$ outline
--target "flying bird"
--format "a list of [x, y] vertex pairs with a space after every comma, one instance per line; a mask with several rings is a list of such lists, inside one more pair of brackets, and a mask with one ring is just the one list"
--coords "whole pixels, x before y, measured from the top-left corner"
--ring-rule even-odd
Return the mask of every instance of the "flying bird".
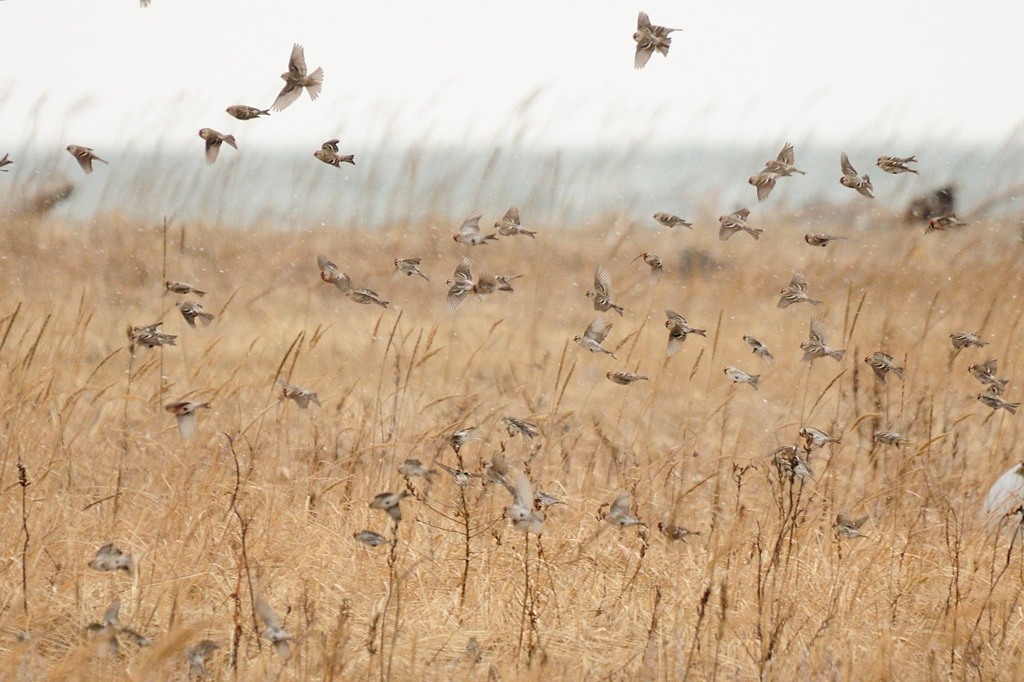
[[666, 319], [665, 326], [669, 332], [667, 351], [667, 356], [672, 356], [682, 345], [689, 334], [694, 334], [706, 337], [706, 329], [698, 329], [688, 324], [684, 317], [672, 310], [665, 309]]
[[643, 259], [644, 263], [650, 267], [650, 276], [652, 284], [657, 284], [660, 280], [663, 274], [663, 263], [660, 257], [654, 254], [647, 252], [643, 252], [633, 260]]
[[499, 235], [504, 236], [526, 235], [535, 238], [536, 232], [527, 230], [521, 227], [519, 209], [513, 205], [504, 215], [501, 220], [497, 221], [494, 225]]
[[353, 534], [353, 536], [357, 541], [370, 547], [377, 547], [387, 543], [386, 537], [368, 530], [363, 530]]
[[788, 177], [795, 173], [802, 175], [807, 174], [794, 166], [795, 160], [795, 154], [793, 145], [787, 141], [774, 160], [770, 160], [766, 162], [764, 171], [773, 174], [778, 177]]
[[793, 304], [797, 303], [806, 302], [812, 305], [818, 305], [822, 301], [811, 299], [806, 292], [808, 283], [805, 277], [802, 273], [797, 272], [793, 276], [789, 285], [783, 288], [780, 292], [781, 297], [777, 305], [778, 308], [783, 309], [788, 307]]
[[9, 172], [5, 167], [14, 163], [9, 157], [9, 153], [5, 153], [5, 154], [0, 160], [0, 172]]
[[955, 350], [959, 351], [967, 347], [974, 346], [981, 348], [989, 344], [987, 341], [982, 340], [978, 334], [965, 331], [956, 331], [950, 335], [951, 344]]
[[203, 128], [199, 130], [198, 134], [205, 142], [205, 155], [207, 164], [213, 164], [217, 159], [220, 149], [222, 143], [226, 143], [233, 148], [237, 150], [237, 144], [233, 135], [225, 135], [217, 131], [210, 128]]
[[609, 509], [603, 518], [607, 523], [620, 528], [640, 525], [647, 526], [632, 513], [631, 506], [631, 497], [629, 491], [621, 491], [610, 505]]
[[841, 361], [845, 354], [846, 350], [836, 350], [830, 349], [827, 345], [828, 337], [824, 323], [820, 318], [813, 317], [810, 322], [810, 328], [808, 340], [801, 343], [800, 348], [804, 350], [803, 361], [812, 361], [815, 359], [823, 357], [830, 357], [837, 361]]
[[623, 307], [618, 305], [611, 300], [611, 279], [609, 274], [605, 268], [599, 265], [595, 270], [594, 281], [594, 288], [586, 292], [586, 296], [592, 300], [594, 309], [602, 312], [610, 310], [615, 310], [620, 316], [623, 315]]
[[673, 228], [679, 226], [685, 227], [692, 230], [692, 223], [673, 214], [662, 212], [657, 212], [652, 215], [654, 220], [666, 227]]
[[201, 297], [206, 295], [206, 292], [199, 290], [189, 283], [166, 280], [164, 284], [166, 291], [182, 295], [194, 294]]
[[128, 325], [127, 334], [129, 341], [129, 351], [133, 355], [135, 347], [155, 348], [166, 345], [176, 345], [176, 340], [177, 336], [163, 333], [159, 331], [159, 327], [163, 322], [159, 322], [148, 325], [136, 326]]
[[256, 107], [244, 105], [234, 105], [227, 107], [226, 112], [231, 116], [239, 120], [250, 120], [255, 119], [261, 116], [270, 116], [269, 110], [262, 110]]
[[728, 366], [724, 369], [724, 373], [730, 381], [737, 384], [740, 383], [746, 383], [756, 390], [758, 389], [758, 384], [760, 375], [751, 375], [736, 367], [732, 366]]
[[989, 392], [1000, 395], [1004, 392], [1009, 382], [1009, 378], [1003, 379], [999, 379], [996, 375], [998, 364], [995, 358], [989, 357], [982, 363], [975, 364], [968, 367], [968, 371], [981, 383], [989, 386]]
[[502, 424], [506, 426], [507, 432], [510, 437], [518, 434], [522, 437], [524, 441], [529, 441], [540, 435], [537, 424], [516, 417], [506, 416], [501, 419]]
[[281, 74], [281, 78], [285, 81], [285, 85], [271, 107], [273, 111], [282, 111], [293, 103], [305, 89], [314, 102], [320, 94], [324, 76], [322, 68], [319, 67], [308, 76], [303, 47], [296, 43], [292, 49], [287, 72]]
[[396, 272], [409, 276], [417, 275], [429, 281], [429, 277], [419, 269], [422, 259], [418, 258], [398, 258], [393, 261]]
[[71, 144], [66, 147], [67, 151], [76, 159], [83, 170], [87, 174], [93, 173], [93, 161], [97, 161], [109, 165], [108, 162], [95, 155], [91, 148]]
[[582, 347], [593, 353], [601, 353], [609, 355], [614, 359], [616, 357], [614, 353], [602, 347], [601, 343], [605, 340], [613, 325], [607, 322], [602, 317], [597, 317], [590, 323], [582, 336], [576, 335], [573, 340]]
[[878, 351], [864, 358], [864, 362], [870, 366], [874, 373], [876, 379], [882, 384], [886, 384], [886, 375], [891, 372], [902, 380], [904, 376], [904, 368], [896, 365], [894, 359], [888, 354]]
[[764, 231], [764, 229], [748, 225], [746, 221], [750, 213], [749, 209], [744, 208], [730, 214], [719, 217], [720, 226], [719, 233], [719, 239], [723, 241], [728, 240], [731, 236], [740, 231], [745, 231], [757, 240]]
[[890, 445], [898, 445], [896, 446], [911, 442], [899, 433], [894, 431], [876, 431], [872, 437], [872, 441], [877, 444]]
[[908, 173], [918, 174], [917, 170], [907, 167], [906, 164], [911, 163], [917, 163], [915, 156], [905, 157], [879, 156], [877, 159], [876, 164], [880, 169], [887, 173], [893, 174]]
[[356, 288], [349, 291], [346, 295], [350, 297], [354, 302], [365, 305], [369, 305], [374, 304], [386, 309], [391, 301], [384, 300], [374, 291], [367, 288]]
[[995, 410], [1003, 409], [1014, 415], [1022, 403], [1010, 402], [1002, 399], [999, 394], [990, 390], [990, 391], [978, 394], [976, 397], [981, 403]]
[[757, 200], [761, 202], [765, 201], [776, 184], [777, 175], [768, 171], [762, 171], [753, 175], [748, 178], [748, 184], [752, 185], [756, 190]]
[[475, 212], [464, 220], [453, 240], [466, 245], [473, 246], [486, 244], [490, 240], [497, 240], [498, 238], [495, 233], [485, 235], [480, 232], [479, 222], [482, 216], [481, 212]]
[[925, 230], [925, 234], [938, 231], [946, 231], [968, 226], [968, 224], [960, 221], [954, 214], [949, 214], [930, 218], [928, 225]]
[[339, 154], [339, 139], [332, 139], [323, 143], [320, 149], [316, 150], [313, 154], [316, 158], [326, 164], [339, 168], [341, 163], [348, 163], [355, 166], [354, 155], [343, 155]]
[[471, 292], [475, 291], [476, 285], [471, 272], [471, 263], [468, 258], [463, 257], [460, 263], [455, 269], [453, 277], [446, 282], [449, 286], [446, 301], [446, 307], [448, 311], [454, 313]]
[[462, 447], [468, 442], [478, 440], [482, 438], [482, 433], [480, 427], [468, 427], [457, 430], [446, 438], [457, 456], [460, 452]]
[[290, 644], [291, 636], [282, 629], [278, 617], [266, 601], [257, 595], [254, 601], [254, 609], [265, 624], [265, 628], [261, 634], [273, 644], [276, 653], [283, 658], [287, 659], [291, 652]]
[[670, 33], [682, 30], [653, 25], [645, 12], [641, 11], [638, 16], [637, 29], [632, 36], [636, 44], [636, 50], [634, 60], [634, 69], [643, 69], [655, 51], [667, 57], [671, 44]]
[[195, 413], [198, 409], [211, 407], [211, 403], [207, 402], [203, 403], [185, 400], [170, 403], [165, 405], [165, 409], [176, 417], [178, 427], [181, 437], [187, 440], [194, 436], [196, 428], [196, 418]]
[[277, 382], [281, 387], [281, 393], [283, 398], [292, 400], [302, 409], [307, 409], [310, 402], [320, 407], [321, 403], [317, 393], [288, 382], [283, 377], [278, 377]]
[[404, 490], [399, 493], [393, 493], [387, 492], [376, 495], [369, 505], [370, 508], [377, 509], [384, 511], [394, 520], [396, 524], [402, 520], [402, 514], [400, 506], [400, 501], [409, 495], [408, 491]]
[[872, 192], [873, 188], [869, 176], [865, 174], [859, 177], [856, 171], [845, 152], [842, 152], [840, 160], [843, 175], [838, 182], [844, 186], [855, 190], [863, 196], [870, 199], [874, 198]]
[[320, 270], [320, 277], [324, 282], [335, 285], [338, 289], [346, 293], [350, 291], [353, 287], [351, 279], [348, 274], [343, 272], [332, 262], [322, 255], [317, 256], [317, 263]]
[[765, 344], [760, 341], [756, 338], [750, 335], [744, 335], [743, 339], [751, 349], [754, 354], [763, 359], [768, 366], [771, 366], [774, 357]]
[[89, 560], [89, 566], [95, 570], [106, 572], [111, 572], [122, 570], [130, 574], [134, 563], [132, 555], [117, 548], [113, 542], [108, 542], [98, 549], [93, 559]]
[[805, 441], [805, 449], [809, 452], [815, 449], [821, 448], [828, 443], [840, 443], [841, 441], [818, 429], [811, 427], [802, 427], [798, 433]]
[[210, 313], [204, 312], [200, 303], [189, 300], [180, 301], [175, 304], [190, 327], [195, 328], [195, 322], [198, 318], [203, 327], [207, 327], [211, 323], [215, 316]]
[[848, 239], [843, 236], [836, 236], [823, 233], [819, 233], [817, 234], [805, 234], [804, 239], [807, 244], [817, 247], [826, 247], [831, 241]]
[[649, 377], [626, 371], [608, 371], [605, 376], [614, 383], [622, 385], [629, 385], [635, 382], [643, 380], [649, 380]]
[[405, 460], [398, 468], [399, 472], [406, 478], [419, 477], [423, 477], [428, 478], [436, 473], [436, 471], [423, 465], [419, 459], [413, 458]]
[[513, 495], [513, 501], [504, 511], [506, 517], [512, 520], [514, 528], [522, 532], [538, 535], [542, 534], [545, 517], [543, 512], [534, 509], [534, 502], [535, 498], [532, 486], [526, 474], [522, 472], [518, 472], [515, 477], [510, 491]]
[[839, 512], [832, 527], [835, 533], [838, 537], [849, 539], [858, 538], [864, 538], [868, 537], [860, 532], [860, 529], [869, 517], [866, 515], [856, 519], [851, 518]]

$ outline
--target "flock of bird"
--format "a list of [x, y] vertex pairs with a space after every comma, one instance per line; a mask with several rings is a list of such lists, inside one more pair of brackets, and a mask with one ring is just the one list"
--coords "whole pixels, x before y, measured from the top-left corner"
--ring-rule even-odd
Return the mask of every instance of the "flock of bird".
[[[430, 480], [441, 471], [458, 487], [468, 487], [477, 479], [505, 490], [510, 497], [503, 513], [513, 527], [526, 534], [542, 535], [550, 508], [565, 503], [534, 486], [525, 470], [508, 463], [503, 452], [495, 453], [481, 472], [462, 469], [460, 451], [466, 443], [481, 438], [481, 428], [470, 425], [453, 432], [446, 438], [460, 463], [457, 467], [436, 460], [430, 467], [415, 459], [406, 459], [398, 468], [406, 489], [381, 492], [368, 506], [387, 515], [396, 529], [403, 518], [402, 505], [408, 497], [419, 498], [423, 490], [412, 483], [416, 479]], [[308, 71], [302, 45], [293, 45], [282, 88], [269, 109], [235, 104], [225, 111], [239, 121], [254, 120], [289, 107], [305, 92], [316, 101], [324, 82], [323, 68]], [[585, 293], [597, 315], [574, 340], [585, 351], [614, 358], [616, 353], [603, 345], [614, 326], [603, 314], [625, 315], [625, 302], [615, 300], [612, 278], [605, 266], [596, 266], [592, 288]], [[473, 295], [480, 298], [500, 292], [511, 293], [520, 274], [474, 272], [470, 258], [463, 257], [446, 283], [444, 306], [453, 314]], [[792, 483], [814, 478], [808, 459], [814, 451], [841, 441], [818, 428], [802, 426], [795, 443], [778, 447], [768, 456], [782, 477]], [[452, 235], [455, 242], [471, 249], [519, 236], [537, 239], [537, 232], [523, 228], [518, 208], [512, 206], [486, 233], [480, 228], [481, 212], [470, 214]], [[342, 268], [322, 254], [316, 259], [320, 280], [333, 286], [355, 303], [388, 308], [390, 302], [370, 288], [358, 285]], [[749, 180], [759, 202], [766, 201], [780, 179], [807, 174], [796, 167], [794, 146], [788, 143]], [[975, 397], [989, 408], [1015, 413], [1020, 404], [1004, 399], [1009, 379], [999, 377], [995, 357], [970, 365], [969, 371], [986, 389]], [[635, 34], [635, 69], [644, 68], [655, 51], [668, 56], [673, 29], [652, 24], [647, 14], [640, 11]], [[175, 305], [190, 328], [206, 327], [215, 320], [196, 299], [207, 294], [188, 282], [166, 280], [163, 288], [180, 297]], [[807, 340], [799, 344], [806, 362], [824, 358], [843, 363], [847, 351], [831, 348], [824, 320], [812, 316]], [[105, 636], [116, 649], [119, 634], [142, 646], [150, 640], [119, 622], [119, 601], [110, 604], [101, 622], [89, 625], [90, 634]], [[623, 490], [601, 508], [600, 519], [614, 527], [647, 526], [634, 511], [630, 492]], [[291, 635], [285, 632], [273, 610], [262, 597], [255, 598], [253, 607], [266, 626], [263, 634], [283, 657], [289, 656]], [[129, 351], [175, 345], [177, 336], [162, 332], [158, 323], [127, 327]], [[690, 335], [706, 337], [706, 330], [692, 326], [682, 314], [666, 309], [667, 356], [675, 354]], [[178, 400], [164, 406], [176, 419], [180, 435], [187, 440], [196, 434], [196, 411], [212, 407], [210, 402]], [[758, 240], [766, 230], [749, 223], [751, 211], [746, 207], [719, 217], [719, 239], [725, 241], [741, 231]], [[136, 568], [131, 556], [109, 543], [100, 548], [89, 564], [94, 570], [131, 573]], [[811, 297], [808, 279], [797, 272], [779, 294], [778, 309], [800, 304], [817, 307], [822, 301]], [[845, 153], [840, 154], [840, 184], [868, 199], [874, 199], [874, 187], [868, 174], [859, 174]], [[878, 382], [885, 384], [891, 376], [903, 380], [905, 369], [887, 352], [877, 351], [864, 358]], [[300, 409], [322, 405], [317, 393], [275, 376], [283, 399], [293, 400]], [[235, 137], [204, 126], [200, 131], [207, 163], [215, 163], [223, 143], [237, 150]], [[520, 436], [527, 443], [541, 436], [540, 425], [510, 414], [501, 420], [510, 437]], [[184, 652], [193, 672], [205, 677], [205, 663], [218, 644], [204, 639]], [[312, 155], [327, 165], [354, 164], [354, 156], [340, 153], [338, 139], [329, 139]], [[879, 156], [875, 164], [887, 174], [915, 173], [916, 157]], [[394, 258], [395, 273], [422, 279], [426, 287], [432, 282], [419, 257]], [[857, 538], [867, 517], [853, 519], [840, 512], [832, 525], [838, 538]], [[96, 162], [108, 164], [89, 147], [69, 144], [66, 149], [88, 175]], [[728, 381], [758, 389], [761, 376], [730, 364], [723, 369]], [[988, 344], [975, 333], [956, 330], [950, 337], [954, 353]], [[750, 333], [741, 338], [759, 361], [770, 367], [774, 357], [768, 346]], [[664, 272], [661, 257], [646, 251], [637, 256], [650, 270], [652, 284], [657, 284]], [[656, 526], [668, 540], [683, 540], [694, 532], [665, 519]], [[664, 227], [693, 229], [692, 223], [669, 212], [656, 212], [651, 218]], [[354, 533], [355, 540], [373, 548], [391, 542], [385, 535], [366, 529]], [[631, 371], [607, 371], [608, 381], [624, 386], [649, 379]], [[931, 219], [926, 232], [964, 227], [952, 213]], [[909, 441], [896, 431], [877, 431], [872, 437], [876, 445], [898, 446]], [[826, 247], [842, 235], [806, 234], [803, 240], [812, 247]], [[6, 153], [0, 161], [0, 172], [13, 162]]]

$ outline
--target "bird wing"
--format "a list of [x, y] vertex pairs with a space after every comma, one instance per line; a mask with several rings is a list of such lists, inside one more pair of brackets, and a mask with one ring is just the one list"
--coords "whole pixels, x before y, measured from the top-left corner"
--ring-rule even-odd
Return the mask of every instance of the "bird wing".
[[469, 259], [465, 257], [463, 257], [460, 263], [455, 269], [454, 274], [455, 279], [463, 279], [471, 281], [472, 280], [471, 267], [471, 263]]
[[841, 153], [840, 161], [843, 174], [847, 176], [857, 176], [857, 172], [852, 165], [848, 158], [847, 154], [844, 152]]
[[193, 437], [195, 433], [195, 422], [196, 420], [195, 413], [191, 411], [183, 414], [176, 415], [177, 423], [181, 437], [184, 439], [189, 439]]
[[810, 328], [809, 339], [814, 342], [822, 346], [826, 345], [828, 338], [824, 322], [819, 318], [815, 317], [810, 320]]
[[653, 28], [651, 22], [647, 13], [640, 11], [638, 15], [637, 24], [637, 29], [646, 29], [650, 31]]
[[293, 47], [289, 60], [289, 64], [288, 68], [291, 73], [301, 76], [305, 76], [307, 72], [307, 68], [304, 56], [304, 49], [300, 44], [296, 43]]
[[603, 342], [612, 328], [612, 324], [607, 322], [601, 317], [596, 317], [590, 324], [585, 331], [584, 336], [593, 340], [599, 344]]
[[327, 141], [322, 144], [321, 149], [335, 153], [339, 152], [339, 139], [335, 138]]
[[787, 142], [777, 156], [776, 159], [780, 163], [788, 165], [793, 165], [795, 161], [794, 147]]
[[645, 47], [639, 44], [638, 44], [635, 51], [634, 64], [634, 69], [642, 69], [649, 61], [654, 52], [653, 47]]
[[611, 279], [609, 274], [603, 266], [598, 266], [596, 270], [594, 279], [595, 289], [607, 298], [611, 298]]
[[217, 137], [212, 137], [207, 139], [205, 145], [205, 154], [207, 163], [210, 164], [214, 163], [218, 156], [222, 140]]
[[629, 491], [621, 491], [612, 504], [609, 514], [616, 518], [620, 518], [630, 514], [631, 500]]
[[748, 208], [743, 208], [731, 214], [731, 216], [740, 221], [745, 221], [749, 217], [750, 211]]
[[514, 497], [517, 504], [528, 510], [533, 508], [534, 495], [531, 483], [525, 473], [519, 472], [514, 479], [513, 490]]
[[791, 280], [790, 286], [797, 289], [801, 291], [805, 291], [807, 287], [808, 283], [804, 275], [799, 272], [795, 272]]
[[300, 95], [302, 88], [291, 83], [286, 83], [275, 100], [271, 108], [275, 111], [282, 111], [296, 101]]
[[520, 225], [520, 217], [518, 208], [514, 206], [509, 208], [503, 217], [501, 222], [504, 224], [509, 224]]
[[459, 234], [464, 235], [479, 234], [480, 232], [479, 222], [482, 216], [482, 215], [479, 211], [475, 212], [465, 219], [459, 229]]
[[276, 615], [273, 610], [262, 597], [257, 596], [254, 601], [254, 609], [264, 622], [268, 629], [275, 630], [280, 629], [280, 624]]

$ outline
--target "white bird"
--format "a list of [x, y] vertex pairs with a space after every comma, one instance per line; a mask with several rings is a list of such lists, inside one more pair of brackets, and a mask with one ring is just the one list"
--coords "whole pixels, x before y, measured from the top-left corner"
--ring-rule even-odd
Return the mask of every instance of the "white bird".
[[984, 510], [987, 515], [994, 520], [1016, 513], [1020, 513], [1020, 509], [1024, 503], [1024, 462], [1016, 464], [999, 477], [989, 490], [985, 501]]

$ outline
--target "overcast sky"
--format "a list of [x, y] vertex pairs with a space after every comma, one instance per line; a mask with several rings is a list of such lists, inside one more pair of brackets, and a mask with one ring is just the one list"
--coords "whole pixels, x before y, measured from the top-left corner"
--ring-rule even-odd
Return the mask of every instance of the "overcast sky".
[[[136, 0], [5, 0], [0, 3], [0, 63], [0, 152], [30, 143], [142, 149], [193, 144], [200, 126], [237, 133], [270, 146], [349, 136], [366, 140], [505, 143], [518, 134], [520, 142], [553, 147], [627, 143], [650, 136], [665, 142], [810, 140], [842, 144], [881, 139], [1004, 142], [1024, 120], [1024, 90], [1017, 81], [1024, 52], [1018, 30], [1024, 23], [1024, 4], [996, 0], [973, 2], [866, 0], [847, 2], [815, 0], [694, 2], [598, 0], [565, 1], [418, 0], [368, 3], [333, 0], [155, 0], [144, 10]], [[313, 103], [304, 96], [287, 110], [257, 122], [234, 122], [223, 109], [237, 103], [268, 107], [277, 94], [293, 42], [304, 44], [309, 69], [322, 66], [326, 74], [322, 97]], [[656, 23], [678, 28], [668, 59], [655, 54], [645, 70], [634, 72], [632, 34], [640, 8]]]

